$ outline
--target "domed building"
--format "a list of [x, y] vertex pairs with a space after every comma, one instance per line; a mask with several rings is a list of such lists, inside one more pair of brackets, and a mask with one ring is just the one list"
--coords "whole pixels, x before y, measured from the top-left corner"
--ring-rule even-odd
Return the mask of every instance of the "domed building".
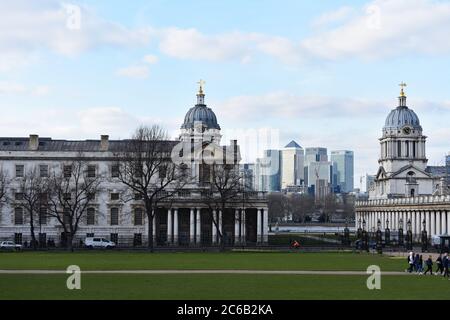
[[402, 87], [399, 99], [398, 106], [389, 113], [385, 122], [380, 140], [381, 151], [379, 161], [379, 168], [374, 182], [368, 196], [372, 199], [381, 199], [405, 197], [413, 197], [419, 195], [430, 195], [433, 191], [433, 179], [426, 170], [427, 166], [426, 149], [426, 137], [423, 133], [419, 118], [415, 112], [406, 105], [406, 96]]

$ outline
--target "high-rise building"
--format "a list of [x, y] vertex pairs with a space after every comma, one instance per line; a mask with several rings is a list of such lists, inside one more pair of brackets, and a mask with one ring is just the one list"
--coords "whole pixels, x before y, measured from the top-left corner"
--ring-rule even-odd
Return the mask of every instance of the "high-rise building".
[[281, 190], [281, 152], [278, 150], [265, 150], [262, 158], [258, 158], [256, 161], [255, 175], [256, 173], [255, 189], [261, 191], [273, 192]]
[[308, 179], [309, 175], [308, 171], [310, 170], [308, 168], [310, 163], [328, 161], [327, 148], [319, 147], [310, 147], [305, 149], [304, 171], [304, 175], [305, 185], [310, 186], [309, 180]]
[[340, 192], [345, 193], [349, 193], [353, 191], [354, 187], [354, 155], [353, 151], [343, 150], [338, 150], [336, 151], [331, 151], [331, 155], [330, 159], [333, 164], [333, 175], [334, 179], [333, 184], [339, 187]]
[[284, 147], [281, 151], [281, 188], [284, 189], [290, 186], [299, 186], [303, 184], [304, 178], [304, 152], [303, 148], [294, 141], [292, 141]]
[[244, 163], [239, 165], [239, 169], [242, 177], [242, 183], [246, 191], [252, 191], [256, 190], [256, 179], [255, 164], [251, 163]]

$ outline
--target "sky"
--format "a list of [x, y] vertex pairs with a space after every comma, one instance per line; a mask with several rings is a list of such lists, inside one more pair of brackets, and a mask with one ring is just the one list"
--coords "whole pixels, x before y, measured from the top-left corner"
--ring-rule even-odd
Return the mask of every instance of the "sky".
[[360, 176], [377, 173], [381, 130], [389, 111], [396, 107], [400, 81], [406, 82], [407, 103], [419, 116], [427, 141], [428, 165], [443, 165], [445, 155], [450, 151], [450, 40], [450, 1], [427, 0], [319, 1], [286, 0], [282, 2], [271, 0], [190, 0], [136, 0], [130, 1], [108, 0], [63, 2], [55, 0], [0, 0], [0, 136], [26, 136], [33, 134], [60, 139], [98, 139], [101, 134], [109, 134], [112, 139], [129, 138], [137, 125], [158, 123], [167, 128], [173, 138], [177, 137], [186, 112], [195, 104], [199, 78], [205, 80], [206, 103], [216, 114], [224, 135], [223, 142], [237, 138], [241, 144], [244, 160], [251, 162], [264, 147], [264, 132], [273, 134], [270, 147], [282, 147], [294, 139], [303, 147], [323, 146], [331, 150], [352, 150], [355, 154], [355, 187], [360, 187]]

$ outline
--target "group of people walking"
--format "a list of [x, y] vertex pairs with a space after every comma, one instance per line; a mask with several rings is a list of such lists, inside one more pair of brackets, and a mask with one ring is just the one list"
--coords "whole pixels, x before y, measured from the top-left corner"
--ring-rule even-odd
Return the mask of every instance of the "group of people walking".
[[[415, 272], [422, 275], [422, 274], [426, 275], [428, 273], [433, 276], [433, 266], [434, 264], [431, 254], [425, 262], [423, 260], [423, 255], [415, 254], [411, 251], [408, 256], [408, 261], [409, 267], [406, 271], [410, 273]], [[435, 261], [436, 267], [435, 275], [442, 275], [450, 280], [449, 267], [450, 259], [447, 252], [444, 255], [440, 254]], [[427, 269], [424, 272], [424, 267]]]

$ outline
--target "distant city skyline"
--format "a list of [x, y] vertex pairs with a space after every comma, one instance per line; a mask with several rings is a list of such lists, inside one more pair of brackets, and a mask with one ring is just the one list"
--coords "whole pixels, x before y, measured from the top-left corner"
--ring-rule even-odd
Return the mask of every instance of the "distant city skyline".
[[[64, 4], [56, 0], [34, 1], [18, 0], [0, 2], [0, 9], [4, 17], [0, 23], [0, 106], [2, 110], [0, 136], [27, 136], [32, 133], [61, 139], [96, 139], [102, 134], [109, 134], [111, 139], [128, 138], [139, 124], [160, 123], [169, 130], [171, 137], [177, 137], [186, 111], [196, 103], [197, 80], [205, 79], [206, 102], [214, 111], [227, 139], [237, 138], [243, 146], [242, 130], [258, 130], [262, 128], [278, 130], [279, 143], [270, 148], [281, 148], [294, 139], [304, 148], [323, 145], [332, 150], [354, 150], [356, 188], [361, 176], [376, 173], [379, 150], [378, 141], [387, 114], [397, 106], [398, 84], [403, 81], [407, 83], [408, 104], [420, 117], [424, 132], [428, 136], [427, 153], [430, 165], [443, 165], [449, 149], [450, 98], [448, 88], [448, 74], [441, 71], [450, 69], [450, 44], [443, 40], [450, 32], [450, 3], [436, 0], [358, 0], [323, 2], [288, 0], [281, 5], [274, 0], [224, 1], [187, 1], [138, 0], [130, 2], [77, 0]], [[243, 153], [243, 157], [256, 161], [256, 155]]]

